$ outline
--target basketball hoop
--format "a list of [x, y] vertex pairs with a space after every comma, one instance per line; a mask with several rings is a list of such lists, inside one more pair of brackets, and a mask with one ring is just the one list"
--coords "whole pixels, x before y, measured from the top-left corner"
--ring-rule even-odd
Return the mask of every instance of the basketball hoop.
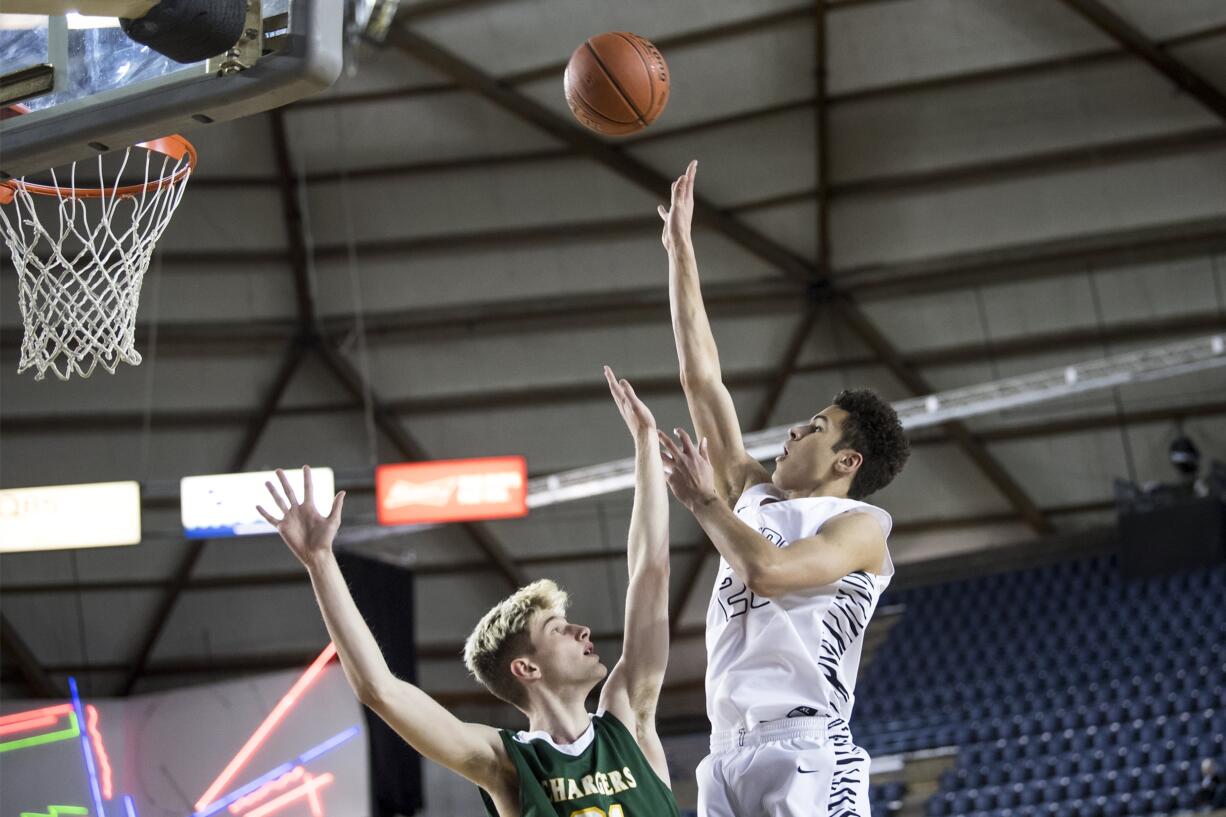
[[[97, 186], [79, 186], [77, 161], [67, 167], [64, 183], [53, 169], [50, 184], [38, 184], [19, 179], [0, 182], [0, 225], [18, 276], [20, 306], [24, 327], [18, 373], [34, 367], [36, 380], [43, 380], [49, 368], [59, 379], [68, 380], [73, 372], [88, 378], [98, 364], [113, 374], [120, 361], [136, 366], [142, 361], [134, 342], [136, 315], [141, 287], [155, 247], [180, 202], [198, 158], [194, 146], [181, 136], [174, 135], [127, 147], [116, 170], [105, 171], [101, 154], [97, 159]], [[123, 173], [132, 163], [137, 171], [143, 159], [143, 181], [121, 186]], [[11, 105], [0, 117], [25, 113]], [[49, 202], [40, 218], [35, 200]]]

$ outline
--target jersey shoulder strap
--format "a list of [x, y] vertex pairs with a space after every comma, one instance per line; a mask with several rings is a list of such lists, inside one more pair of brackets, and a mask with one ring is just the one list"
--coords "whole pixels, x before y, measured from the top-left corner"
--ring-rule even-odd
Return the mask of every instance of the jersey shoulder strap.
[[[499, 733], [505, 749], [515, 768], [518, 779], [517, 789], [521, 817], [554, 817], [560, 813], [555, 807], [539, 784], [540, 774], [539, 763], [531, 747], [523, 744], [516, 740], [513, 731], [500, 728]], [[489, 817], [500, 817], [492, 799], [484, 789], [478, 789]]]

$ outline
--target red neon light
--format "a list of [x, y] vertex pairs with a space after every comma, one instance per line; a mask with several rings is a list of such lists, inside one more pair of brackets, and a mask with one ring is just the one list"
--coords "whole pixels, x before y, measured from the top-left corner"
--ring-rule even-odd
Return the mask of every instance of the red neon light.
[[41, 727], [54, 725], [61, 715], [70, 713], [73, 709], [72, 704], [62, 704], [0, 716], [0, 735], [12, 734]]
[[381, 525], [394, 525], [521, 517], [527, 514], [527, 471], [524, 456], [507, 456], [377, 466], [376, 474], [377, 518]]
[[304, 797], [307, 801], [313, 817], [323, 817], [322, 803], [318, 795], [318, 790], [334, 781], [334, 774], [326, 773], [318, 777], [308, 774], [304, 776], [303, 783], [266, 803], [245, 813], [242, 817], [264, 817], [296, 800]]
[[111, 767], [109, 761], [98, 725], [99, 715], [95, 705], [86, 705], [87, 719], [87, 730], [93, 744], [95, 756], [99, 763], [99, 768], [103, 798], [107, 800], [113, 799], [113, 784]]
[[59, 719], [55, 716], [47, 715], [40, 717], [0, 726], [0, 736], [32, 730], [42, 727], [51, 726], [55, 724]]
[[274, 792], [282, 790], [303, 777], [307, 770], [302, 766], [296, 766], [291, 771], [268, 783], [251, 793], [237, 800], [228, 807], [231, 813], [238, 814], [247, 809], [254, 806]]
[[267, 737], [296, 703], [301, 695], [319, 675], [325, 666], [336, 654], [335, 644], [330, 643], [304, 672], [286, 694], [255, 731], [218, 777], [195, 804], [195, 810], [200, 811], [212, 803], [223, 789], [246, 763]]

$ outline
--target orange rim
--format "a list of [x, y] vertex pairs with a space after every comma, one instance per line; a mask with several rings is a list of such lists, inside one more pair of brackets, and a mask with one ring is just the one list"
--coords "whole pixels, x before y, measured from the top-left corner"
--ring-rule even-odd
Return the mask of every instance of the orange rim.
[[[157, 190], [180, 181], [194, 169], [197, 163], [197, 151], [191, 143], [181, 135], [174, 134], [160, 138], [138, 143], [134, 146], [146, 149], [167, 156], [177, 164], [187, 157], [187, 164], [169, 175], [139, 183], [117, 187], [79, 187], [67, 188], [57, 185], [44, 185], [14, 179], [0, 182], [0, 204], [10, 203], [18, 189], [34, 195], [74, 198], [99, 198], [105, 196], [132, 197], [151, 190]], [[28, 108], [19, 104], [7, 106], [8, 111], [19, 114], [28, 112]]]

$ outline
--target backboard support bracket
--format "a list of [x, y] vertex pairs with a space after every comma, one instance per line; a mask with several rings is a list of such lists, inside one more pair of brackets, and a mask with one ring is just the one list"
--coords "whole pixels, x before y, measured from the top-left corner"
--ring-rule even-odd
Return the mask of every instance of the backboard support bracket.
[[253, 67], [262, 54], [263, 44], [263, 20], [261, 0], [247, 0], [245, 21], [241, 37], [226, 53], [210, 61], [210, 71], [215, 71], [221, 75], [230, 75]]
[[43, 63], [0, 75], [0, 106], [8, 105], [50, 92], [54, 89], [54, 66], [49, 63]]
[[[0, 180], [25, 177], [138, 143], [264, 112], [326, 89], [339, 77], [344, 65], [345, 4], [336, 0], [258, 0], [248, 5], [241, 40], [213, 59], [185, 66], [170, 66], [174, 73], [147, 75], [128, 85], [104, 87], [90, 96], [72, 97], [49, 106], [30, 99], [28, 112], [0, 120], [0, 136], [4, 149], [0, 157]], [[68, 52], [69, 37], [80, 43], [80, 30], [71, 30], [64, 17], [49, 16], [45, 25], [44, 53], [34, 55], [24, 68], [50, 63], [54, 68], [52, 96], [71, 92], [78, 86], [65, 71], [93, 65]], [[125, 57], [116, 59], [115, 72], [126, 67]]]

